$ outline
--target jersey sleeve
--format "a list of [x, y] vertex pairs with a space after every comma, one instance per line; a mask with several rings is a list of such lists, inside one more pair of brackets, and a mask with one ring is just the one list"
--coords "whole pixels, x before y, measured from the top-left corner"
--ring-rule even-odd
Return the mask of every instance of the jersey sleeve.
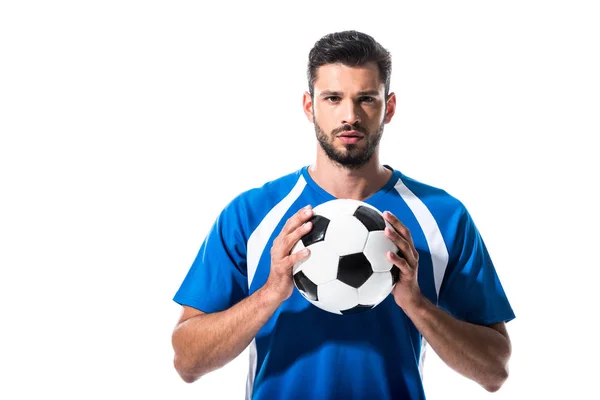
[[471, 216], [466, 209], [463, 209], [458, 219], [458, 223], [452, 247], [450, 251], [449, 263], [440, 292], [438, 302], [440, 306], [459, 319], [473, 323], [487, 325], [498, 322], [507, 322], [515, 318], [514, 313], [484, 242]]
[[246, 242], [240, 213], [235, 202], [231, 202], [221, 213], [213, 224], [202, 244], [188, 272], [173, 299], [178, 304], [192, 307], [204, 312], [209, 313], [224, 310], [232, 306], [247, 296]]

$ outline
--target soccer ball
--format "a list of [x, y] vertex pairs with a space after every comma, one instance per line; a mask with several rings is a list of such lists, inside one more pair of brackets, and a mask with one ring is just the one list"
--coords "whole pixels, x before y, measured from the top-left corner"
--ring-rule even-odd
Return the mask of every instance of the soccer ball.
[[304, 298], [321, 309], [336, 314], [349, 314], [363, 312], [374, 308], [388, 296], [399, 279], [399, 270], [386, 257], [387, 250], [398, 254], [398, 247], [385, 235], [384, 228], [389, 224], [378, 209], [364, 202], [348, 199], [335, 199], [316, 206], [311, 221], [313, 225], [311, 230], [296, 243], [291, 252], [292, 254], [306, 247], [310, 249], [309, 257], [293, 266], [293, 279], [295, 286]]

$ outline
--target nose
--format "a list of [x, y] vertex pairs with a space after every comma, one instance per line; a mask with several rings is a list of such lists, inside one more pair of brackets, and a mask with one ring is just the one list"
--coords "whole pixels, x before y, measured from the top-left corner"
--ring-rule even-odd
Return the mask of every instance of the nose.
[[348, 124], [353, 125], [361, 122], [360, 116], [358, 111], [357, 106], [353, 101], [347, 101], [344, 107], [342, 107], [343, 113], [341, 121], [342, 125]]

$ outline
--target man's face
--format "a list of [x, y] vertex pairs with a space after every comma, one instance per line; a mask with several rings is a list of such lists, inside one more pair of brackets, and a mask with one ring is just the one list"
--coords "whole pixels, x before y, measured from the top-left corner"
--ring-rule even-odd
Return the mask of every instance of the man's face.
[[314, 84], [314, 96], [312, 101], [305, 96], [305, 111], [312, 116], [318, 141], [326, 155], [336, 163], [347, 168], [357, 168], [369, 161], [377, 149], [383, 132], [384, 124], [390, 120], [394, 110], [388, 103], [394, 103], [396, 99], [391, 96], [391, 101], [386, 102], [384, 84], [380, 81], [378, 69], [376, 63], [370, 63], [364, 66], [352, 67], [339, 64], [331, 64], [320, 67], [317, 71], [317, 78]]

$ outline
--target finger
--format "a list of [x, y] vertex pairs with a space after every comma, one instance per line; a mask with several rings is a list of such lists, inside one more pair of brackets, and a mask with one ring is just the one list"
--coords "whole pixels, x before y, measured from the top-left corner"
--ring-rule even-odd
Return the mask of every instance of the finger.
[[303, 208], [299, 210], [287, 220], [281, 232], [281, 237], [289, 234], [295, 230], [314, 215], [314, 212], [311, 205], [308, 205]]
[[306, 220], [312, 217], [314, 213], [311, 206], [308, 205], [289, 218], [281, 232], [274, 241], [271, 250], [271, 255], [279, 259], [289, 255], [293, 247], [301, 238], [303, 236], [309, 232], [312, 227], [312, 223]]
[[307, 221], [301, 225], [282, 239], [282, 249], [286, 254], [290, 254], [289, 253], [299, 240], [311, 230], [313, 225], [311, 221]]
[[411, 250], [413, 253], [414, 257], [418, 257], [418, 254], [414, 245], [413, 239], [411, 234], [409, 230], [394, 214], [389, 211], [384, 211], [383, 215], [386, 220], [391, 224], [398, 234], [399, 234], [410, 244]]
[[402, 276], [409, 277], [413, 276], [415, 271], [410, 265], [407, 260], [401, 257], [397, 254], [390, 251], [388, 251], [387, 254], [388, 259], [397, 267], [400, 269]]
[[303, 249], [297, 252], [286, 257], [286, 260], [289, 268], [304, 260], [308, 257], [310, 253], [310, 249], [306, 248]]
[[413, 246], [404, 238], [397, 232], [393, 229], [386, 227], [384, 231], [387, 237], [394, 242], [400, 251], [404, 256], [411, 266], [415, 266], [418, 260], [415, 255], [416, 251], [413, 250]]
[[385, 211], [383, 214], [386, 219], [402, 237], [412, 244], [412, 238], [409, 230], [394, 214], [389, 211]]

